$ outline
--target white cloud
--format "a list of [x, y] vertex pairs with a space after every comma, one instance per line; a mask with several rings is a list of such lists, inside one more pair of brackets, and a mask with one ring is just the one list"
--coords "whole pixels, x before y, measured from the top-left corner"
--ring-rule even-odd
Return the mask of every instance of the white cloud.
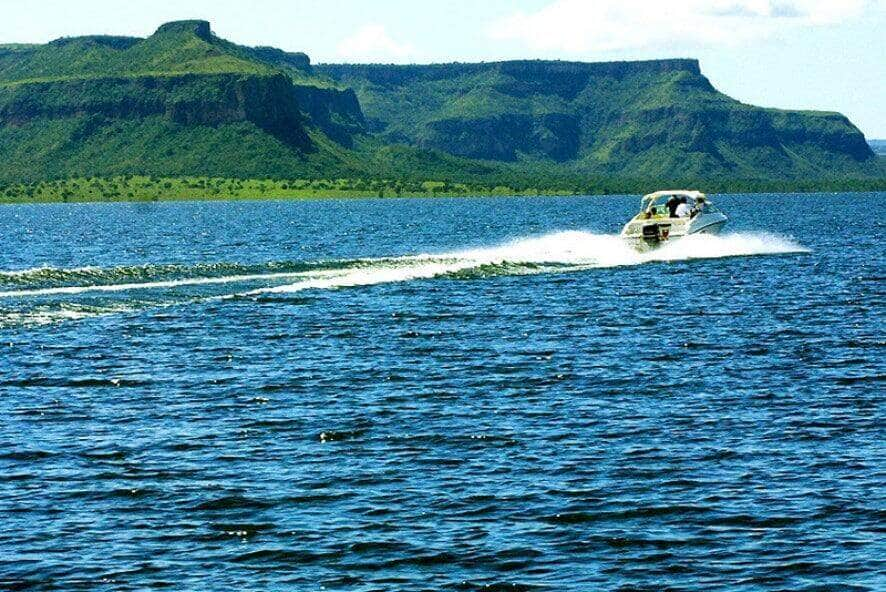
[[871, 3], [866, 0], [556, 0], [536, 12], [517, 12], [493, 23], [486, 30], [491, 39], [519, 41], [535, 50], [556, 51], [571, 54], [673, 46], [686, 47], [717, 44], [735, 44], [775, 35], [786, 28], [833, 25], [860, 16]]
[[411, 44], [398, 42], [391, 37], [383, 25], [377, 24], [366, 24], [349, 37], [341, 41], [337, 47], [338, 57], [351, 61], [364, 63], [369, 62], [402, 62], [415, 53]]

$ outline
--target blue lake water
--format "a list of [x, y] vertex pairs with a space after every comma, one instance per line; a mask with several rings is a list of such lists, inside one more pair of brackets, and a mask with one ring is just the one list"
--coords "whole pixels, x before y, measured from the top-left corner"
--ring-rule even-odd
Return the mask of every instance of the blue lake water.
[[0, 589], [387, 590], [883, 590], [886, 586], [886, 492], [884, 310], [884, 193], [880, 194], [715, 196], [732, 220], [723, 237], [691, 238], [644, 256], [627, 249], [615, 235], [637, 206], [637, 197], [48, 205], [0, 206]]

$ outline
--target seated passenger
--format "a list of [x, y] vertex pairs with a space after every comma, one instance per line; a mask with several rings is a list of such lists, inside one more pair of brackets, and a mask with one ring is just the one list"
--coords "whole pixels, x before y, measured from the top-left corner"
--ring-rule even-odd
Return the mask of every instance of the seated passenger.
[[680, 198], [679, 203], [675, 211], [676, 217], [681, 218], [687, 217], [690, 215], [691, 209], [688, 204], [688, 200], [685, 196]]
[[672, 196], [667, 200], [666, 205], [669, 211], [669, 217], [673, 218], [677, 217], [676, 210], [680, 203], [680, 199], [676, 196]]
[[652, 207], [646, 212], [645, 219], [650, 219], [656, 216], [658, 212], [656, 207]]

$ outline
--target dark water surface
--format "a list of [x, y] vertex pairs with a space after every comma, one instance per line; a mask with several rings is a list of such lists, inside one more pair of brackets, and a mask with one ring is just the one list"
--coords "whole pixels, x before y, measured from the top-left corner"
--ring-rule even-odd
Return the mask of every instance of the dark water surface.
[[491, 199], [3, 206], [0, 219], [0, 589], [361, 590], [882, 590], [886, 589], [886, 448], [884, 444], [884, 221], [885, 194], [718, 197], [717, 202], [732, 218], [727, 236], [685, 241], [648, 256], [629, 251], [613, 236], [636, 206], [636, 198]]

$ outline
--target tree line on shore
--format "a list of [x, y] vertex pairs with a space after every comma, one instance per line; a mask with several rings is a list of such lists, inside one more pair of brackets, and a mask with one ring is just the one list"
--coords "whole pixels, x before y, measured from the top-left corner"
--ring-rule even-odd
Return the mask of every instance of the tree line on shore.
[[252, 179], [209, 177], [166, 177], [123, 175], [114, 177], [91, 177], [49, 180], [31, 183], [0, 183], [0, 202], [153, 201], [193, 199], [215, 200], [238, 199], [344, 197], [408, 197], [518, 195], [582, 195], [639, 194], [666, 187], [690, 187], [712, 192], [749, 192], [878, 191], [884, 189], [882, 181], [869, 179], [804, 182], [799, 181], [747, 180], [728, 181], [632, 179], [569, 179], [556, 182], [546, 179], [534, 187], [521, 180], [498, 179], [491, 183], [458, 182], [449, 180], [379, 179], [356, 178], [330, 179]]

